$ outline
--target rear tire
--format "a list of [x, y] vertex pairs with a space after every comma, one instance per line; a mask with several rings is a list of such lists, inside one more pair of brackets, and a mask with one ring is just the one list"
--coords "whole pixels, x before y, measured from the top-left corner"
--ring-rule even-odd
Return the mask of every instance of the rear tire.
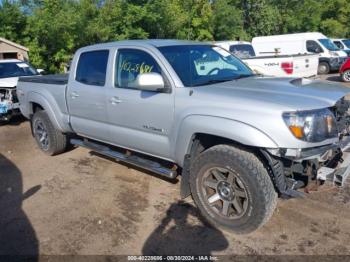
[[46, 112], [42, 110], [43, 111], [37, 111], [34, 115], [32, 119], [32, 126], [33, 134], [40, 149], [47, 154], [52, 156], [63, 152], [66, 150], [68, 143], [66, 135], [62, 133], [54, 127]]
[[344, 82], [350, 82], [350, 69], [347, 69], [349, 70], [346, 70], [342, 73], [341, 77]]
[[328, 63], [326, 62], [320, 62], [318, 66], [318, 74], [329, 74], [330, 70], [330, 67]]
[[239, 234], [243, 234], [253, 232], [266, 223], [272, 215], [277, 203], [277, 194], [267, 171], [263, 164], [253, 153], [241, 148], [228, 145], [218, 145], [208, 149], [202, 153], [196, 158], [191, 166], [190, 177], [190, 183], [192, 196], [201, 213], [213, 226], [230, 230]]

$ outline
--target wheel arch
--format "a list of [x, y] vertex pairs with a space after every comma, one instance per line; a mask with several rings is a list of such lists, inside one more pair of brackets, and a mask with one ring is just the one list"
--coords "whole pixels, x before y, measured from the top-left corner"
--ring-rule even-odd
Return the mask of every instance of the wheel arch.
[[235, 120], [210, 116], [196, 115], [192, 115], [183, 120], [178, 131], [178, 135], [176, 141], [175, 159], [180, 166], [183, 166], [186, 155], [190, 154], [193, 143], [196, 139], [209, 140], [208, 144], [212, 146], [218, 144], [217, 142], [224, 142], [234, 144], [239, 144], [243, 146], [265, 148], [278, 148], [277, 143], [264, 132], [248, 124]]
[[[235, 145], [249, 149], [256, 152], [259, 157], [262, 157], [258, 149], [263, 148], [277, 148], [277, 144], [267, 135], [261, 131], [251, 126], [241, 122], [226, 119], [204, 116], [188, 117], [182, 124], [179, 130], [179, 137], [177, 147], [177, 161], [182, 168], [181, 189], [181, 197], [184, 198], [191, 194], [189, 184], [191, 162], [196, 156], [196, 155], [213, 146], [220, 144], [226, 144]], [[235, 132], [226, 132], [229, 130], [235, 130]], [[250, 140], [249, 137], [255, 138]], [[245, 135], [237, 135], [241, 133]], [[265, 163], [267, 159], [263, 159]], [[210, 125], [207, 123], [213, 123]]]
[[32, 92], [28, 94], [29, 116], [29, 118], [33, 118], [32, 117], [37, 110], [45, 110], [50, 120], [56, 129], [61, 131], [62, 132], [69, 132], [70, 130], [68, 118], [64, 116], [65, 115], [61, 113], [59, 108], [55, 101], [51, 102], [44, 96], [40, 94], [35, 92]]

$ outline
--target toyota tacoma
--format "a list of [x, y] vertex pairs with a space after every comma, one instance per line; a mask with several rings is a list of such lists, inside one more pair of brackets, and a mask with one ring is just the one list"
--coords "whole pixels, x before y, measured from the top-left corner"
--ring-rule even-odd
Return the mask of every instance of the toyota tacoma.
[[278, 198], [290, 198], [303, 196], [303, 192], [299, 189], [314, 181], [330, 180], [335, 184], [345, 187], [348, 182], [349, 170], [346, 165], [349, 128], [349, 103], [345, 96], [350, 92], [347, 88], [332, 83], [295, 78], [272, 78], [255, 75], [241, 60], [222, 48], [206, 43], [172, 40], [134, 40], [93, 45], [79, 49], [74, 57], [69, 75], [54, 75], [20, 78], [17, 91], [20, 103], [20, 110], [31, 122], [33, 136], [41, 150], [51, 156], [64, 152], [69, 144], [85, 147], [104, 155], [144, 168], [171, 180], [181, 174], [181, 194], [183, 198], [191, 195], [202, 215], [214, 226], [228, 229], [236, 233], [248, 233], [257, 229], [269, 220], [276, 206]]

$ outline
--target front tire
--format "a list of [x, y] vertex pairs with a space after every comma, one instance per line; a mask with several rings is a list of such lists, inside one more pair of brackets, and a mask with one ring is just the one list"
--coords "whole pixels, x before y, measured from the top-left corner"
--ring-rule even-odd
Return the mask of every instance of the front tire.
[[329, 74], [330, 70], [330, 67], [328, 63], [326, 62], [320, 62], [318, 66], [318, 74]]
[[228, 145], [218, 145], [208, 149], [199, 155], [194, 161], [191, 167], [190, 178], [190, 185], [193, 198], [201, 213], [210, 223], [216, 227], [223, 228], [241, 234], [253, 232], [266, 223], [272, 215], [277, 203], [277, 194], [266, 169], [263, 164], [253, 153], [241, 148]]
[[32, 119], [32, 126], [33, 134], [40, 149], [47, 154], [52, 156], [64, 152], [66, 149], [68, 144], [66, 135], [57, 130], [51, 122], [46, 112], [42, 110], [43, 111], [37, 111], [34, 115]]
[[346, 82], [350, 82], [350, 69], [346, 70], [343, 72], [341, 76], [343, 81]]

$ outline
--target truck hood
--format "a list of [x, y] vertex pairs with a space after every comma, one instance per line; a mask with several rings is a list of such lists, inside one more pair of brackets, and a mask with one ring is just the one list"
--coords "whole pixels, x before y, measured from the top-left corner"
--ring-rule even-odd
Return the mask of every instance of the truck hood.
[[267, 107], [281, 111], [286, 111], [309, 110], [330, 107], [334, 105], [341, 98], [350, 93], [350, 89], [345, 87], [340, 84], [323, 81], [298, 78], [280, 78], [258, 77], [251, 77], [210, 85], [198, 87], [194, 87], [194, 92], [198, 92], [198, 95], [207, 94], [213, 97], [217, 96], [223, 103], [230, 101], [230, 103], [259, 106], [262, 108]]
[[8, 78], [0, 78], [0, 88], [3, 87], [13, 87], [17, 86], [18, 78], [19, 77], [12, 77]]

